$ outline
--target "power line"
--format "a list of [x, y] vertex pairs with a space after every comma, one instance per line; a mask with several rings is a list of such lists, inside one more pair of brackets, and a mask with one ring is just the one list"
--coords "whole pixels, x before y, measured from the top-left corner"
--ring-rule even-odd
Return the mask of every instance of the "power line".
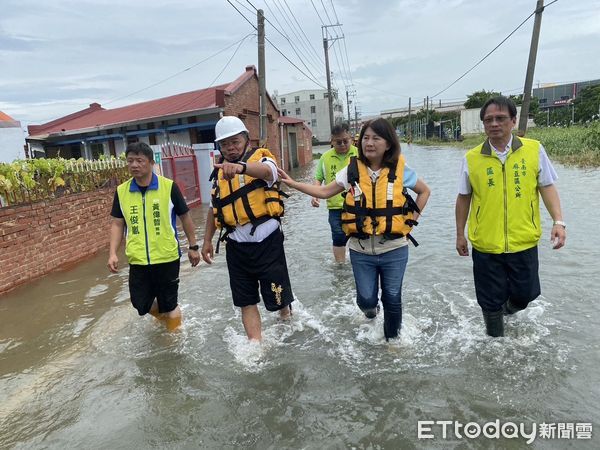
[[329, 22], [329, 24], [332, 24], [332, 20], [331, 20], [323, 2], [323, 0], [320, 0], [322, 6]]
[[354, 83], [356, 83], [370, 89], [384, 93], [390, 95], [403, 97], [408, 98], [412, 97], [410, 96], [406, 95], [383, 90], [376, 88], [373, 87], [367, 84], [365, 84], [357, 81]]
[[[265, 37], [265, 40], [285, 59], [302, 74], [307, 78], [320, 87], [326, 88], [316, 80], [306, 73], [293, 62], [276, 46], [272, 42], [272, 41]], [[230, 0], [226, 1], [257, 31], [257, 28], [251, 21], [247, 19], [241, 11], [232, 4]]]
[[[311, 70], [307, 65], [305, 61], [300, 55], [296, 49], [296, 48], [286, 33], [278, 28], [265, 16], [263, 16], [268, 23], [280, 34], [288, 41], [288, 43], [296, 55], [298, 59], [306, 69], [310, 73], [313, 78], [318, 78]], [[281, 28], [281, 29], [285, 29], [281, 23], [277, 17], [271, 9], [267, 3], [265, 3], [267, 7]], [[258, 9], [248, 0], [247, 1], [255, 10], [257, 13]], [[318, 67], [316, 67], [316, 70], [322, 70]], [[313, 68], [315, 67], [313, 64]]]
[[287, 0], [283, 0], [286, 6], [292, 15], [292, 16], [298, 27], [304, 36], [306, 40], [309, 44], [317, 58], [321, 63], [322, 64], [324, 64], [324, 60], [322, 55], [318, 53], [307, 36], [304, 32], [303, 28], [299, 23], [296, 18], [295, 14], [293, 14], [287, 2]]
[[[295, 39], [297, 39], [299, 43], [304, 44], [301, 38], [294, 28], [291, 23], [288, 19], [289, 17], [287, 13], [283, 7], [275, 0], [274, 3], [279, 12], [291, 31], [294, 35]], [[312, 60], [311, 63], [316, 70], [321, 71], [320, 63], [317, 59], [317, 65], [315, 66]], [[308, 59], [313, 58], [309, 50], [308, 55]], [[292, 41], [288, 38], [289, 45], [293, 47]], [[310, 73], [314, 76], [314, 74]]]
[[[536, 11], [535, 10], [526, 18], [510, 33], [495, 47], [482, 58], [473, 66], [469, 69], [462, 75], [445, 88], [429, 98], [431, 99], [436, 97], [447, 90], [463, 78], [485, 60], [507, 40], [520, 28], [534, 15], [535, 15]], [[559, 0], [555, 0], [548, 4], [543, 7], [546, 8]]]
[[103, 103], [103, 104], [107, 105], [116, 101], [124, 99], [139, 93], [156, 86], [169, 80], [183, 73], [192, 69], [225, 51], [237, 44], [241, 44], [246, 39], [254, 33], [250, 33], [245, 36], [239, 40], [228, 46], [222, 49], [210, 56], [170, 76], [150, 85], [131, 93], [111, 100]]
[[320, 15], [313, 1], [314, 0], [310, 0], [313, 7], [322, 25], [326, 25], [325, 24]]
[[[237, 53], [244, 41], [241, 41], [238, 45], [231, 57], [228, 60], [225, 64], [222, 69], [219, 73], [213, 80], [208, 87], [208, 88], [212, 87], [217, 80], [223, 73], [229, 65]], [[198, 98], [204, 94], [204, 92], [200, 92], [197, 96], [195, 96], [183, 105], [181, 107], [182, 110], [188, 106], [189, 105], [193, 104]], [[253, 35], [253, 33], [250, 34]]]

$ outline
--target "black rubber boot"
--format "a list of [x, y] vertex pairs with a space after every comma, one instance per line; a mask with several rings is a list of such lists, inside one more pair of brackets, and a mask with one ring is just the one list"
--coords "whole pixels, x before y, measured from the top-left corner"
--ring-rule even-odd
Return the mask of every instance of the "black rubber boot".
[[402, 312], [396, 313], [390, 313], [384, 309], [384, 333], [386, 340], [398, 337], [398, 336], [402, 321]]
[[508, 301], [502, 305], [502, 310], [504, 315], [511, 315], [515, 313], [524, 309], [524, 308], [521, 307], [512, 302], [509, 298]]
[[380, 311], [380, 307], [378, 304], [375, 308], [363, 309], [362, 310], [362, 311], [365, 315], [366, 318], [371, 319], [375, 318], [379, 312]]
[[493, 312], [483, 311], [483, 315], [486, 328], [486, 332], [489, 336], [494, 337], [504, 337], [504, 327], [503, 310]]

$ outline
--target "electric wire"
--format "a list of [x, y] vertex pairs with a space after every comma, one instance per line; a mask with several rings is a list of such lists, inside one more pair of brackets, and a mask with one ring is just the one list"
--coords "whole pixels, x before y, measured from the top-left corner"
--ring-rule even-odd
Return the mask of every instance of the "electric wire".
[[[294, 67], [302, 74], [311, 81], [321, 88], [325, 89], [325, 87], [311, 76], [307, 74], [299, 67], [292, 61], [288, 58], [286, 54], [281, 51], [271, 40], [265, 37], [266, 42], [268, 42], [280, 55]], [[247, 19], [241, 11], [232, 4], [230, 0], [226, 0], [254, 29], [258, 31], [256, 26], [252, 22]]]
[[[314, 78], [319, 78], [309, 69], [304, 60], [299, 54], [294, 45], [287, 34], [275, 26], [267, 17], [263, 15], [266, 21], [280, 34], [288, 41], [288, 43], [298, 58], [307, 70]], [[265, 3], [272, 15], [279, 25], [281, 29], [285, 29], [284, 28], [281, 23], [277, 17], [266, 2]], [[255, 10], [257, 13], [258, 9], [248, 0], [247, 1]], [[318, 68], [315, 70], [319, 71], [322, 69]]]
[[115, 98], [103, 103], [106, 105], [129, 97], [149, 89], [165, 82], [183, 73], [192, 69], [216, 56], [224, 52], [237, 44], [240, 44], [246, 39], [255, 33], [250, 33], [245, 36], [239, 40], [222, 49], [208, 57], [184, 69], [161, 80], [145, 87], [123, 96]]
[[[464, 73], [458, 78], [445, 88], [440, 91], [434, 95], [429, 97], [430, 99], [434, 98], [446, 91], [473, 70], [493, 53], [520, 28], [534, 15], [536, 14], [537, 10], [535, 10], [526, 18], [512, 31], [497, 45], [473, 66]], [[559, 0], [555, 0], [546, 5], [543, 6], [542, 10], [553, 4]]]

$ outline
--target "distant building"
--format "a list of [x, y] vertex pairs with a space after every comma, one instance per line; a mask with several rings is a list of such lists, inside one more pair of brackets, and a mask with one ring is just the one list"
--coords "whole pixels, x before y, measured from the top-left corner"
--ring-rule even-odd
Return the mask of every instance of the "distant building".
[[[95, 159], [102, 155], [116, 156], [125, 151], [126, 146], [133, 142], [144, 142], [150, 145], [173, 143], [188, 145], [214, 143], [214, 126], [222, 115], [233, 115], [241, 118], [250, 132], [252, 146], [259, 146], [259, 90], [257, 72], [255, 66], [247, 66], [244, 73], [230, 83], [107, 110], [97, 103], [92, 103], [88, 108], [40, 125], [29, 125], [27, 141], [31, 149], [39, 156]], [[269, 97], [267, 108], [267, 146], [279, 161], [286, 156], [281, 153], [281, 129], [285, 130], [288, 124], [280, 124], [278, 120], [280, 113], [274, 101]], [[298, 125], [291, 123], [292, 135]], [[308, 148], [307, 154], [312, 154], [312, 148]]]
[[[330, 125], [328, 103], [327, 90], [302, 90], [273, 96], [278, 105], [282, 116], [301, 119], [312, 131], [314, 137], [320, 142], [330, 142], [331, 123]], [[333, 115], [335, 124], [341, 123], [344, 119], [342, 103], [338, 99], [337, 92], [333, 92]]]
[[[464, 110], [464, 101], [456, 102], [450, 102], [442, 103], [441, 100], [438, 102], [431, 102], [429, 106], [430, 110], [434, 110], [441, 113], [448, 112], [456, 112]], [[381, 117], [388, 118], [386, 119], [408, 116], [409, 112], [408, 106], [404, 107], [384, 110], [380, 113]], [[411, 114], [412, 114], [425, 109], [425, 105], [416, 104], [411, 107]]]
[[574, 99], [578, 96], [581, 91], [587, 87], [600, 84], [600, 79], [594, 80], [573, 83], [561, 84], [545, 84], [537, 88], [533, 88], [533, 96], [538, 99], [540, 109], [546, 109], [565, 106], [571, 104]]
[[21, 127], [21, 123], [8, 115], [0, 111], [0, 162], [11, 162], [17, 159], [24, 159], [26, 156], [24, 152], [25, 142], [25, 135]]

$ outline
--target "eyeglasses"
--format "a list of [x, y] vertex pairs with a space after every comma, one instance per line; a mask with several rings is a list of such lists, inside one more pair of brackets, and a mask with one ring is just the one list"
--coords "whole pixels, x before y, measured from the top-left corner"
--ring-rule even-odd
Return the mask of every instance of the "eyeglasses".
[[483, 119], [483, 123], [487, 125], [491, 124], [495, 121], [500, 124], [505, 122], [511, 118], [508, 116], [502, 115], [504, 116], [494, 116], [486, 117]]
[[335, 145], [341, 146], [339, 145], [347, 145], [349, 143], [349, 139], [338, 139], [334, 141]]

